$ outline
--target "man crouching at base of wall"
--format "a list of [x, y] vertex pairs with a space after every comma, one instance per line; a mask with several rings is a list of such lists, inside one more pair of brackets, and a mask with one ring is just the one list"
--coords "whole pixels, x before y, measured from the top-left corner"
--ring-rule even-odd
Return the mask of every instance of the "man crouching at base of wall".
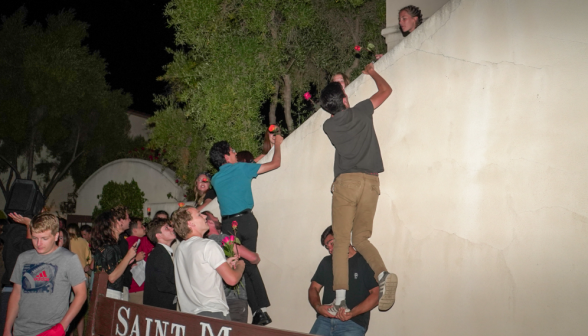
[[397, 275], [388, 272], [379, 252], [370, 242], [379, 193], [379, 175], [384, 169], [379, 146], [373, 124], [373, 113], [390, 95], [392, 90], [388, 83], [375, 71], [374, 66], [371, 62], [362, 72], [374, 78], [378, 91], [369, 99], [365, 100], [350, 108], [347, 95], [339, 82], [333, 82], [326, 86], [321, 93], [320, 102], [322, 108], [332, 116], [324, 122], [323, 128], [335, 148], [334, 172], [335, 178], [332, 188], [332, 223], [335, 241], [333, 253], [333, 272], [334, 278], [333, 287], [337, 295], [330, 309], [333, 316], [342, 307], [349, 311], [345, 303], [345, 296], [348, 289], [348, 247], [352, 235], [352, 244], [368, 263], [376, 275], [379, 283], [379, 309], [384, 311], [389, 309], [394, 305], [397, 282]]
[[[351, 311], [347, 312], [343, 306], [334, 314], [330, 313], [331, 304], [336, 294], [333, 289], [332, 256], [335, 239], [333, 235], [332, 226], [328, 226], [321, 236], [321, 244], [328, 250], [330, 255], [323, 258], [312, 279], [308, 294], [310, 304], [317, 311], [317, 318], [309, 334], [328, 336], [364, 336], [368, 328], [370, 317], [370, 311], [378, 305], [379, 286], [374, 277], [374, 273], [363, 257], [350, 245], [348, 246], [349, 286], [346, 302]], [[319, 293], [324, 286], [322, 304], [320, 298]]]
[[179, 209], [171, 215], [171, 220], [176, 234], [184, 240], [177, 247], [174, 258], [175, 262], [175, 278], [178, 301], [180, 311], [219, 319], [230, 320], [229, 309], [224, 292], [223, 281], [232, 286], [236, 285], [240, 280], [245, 268], [244, 262], [235, 257], [226, 259], [222, 248], [212, 240], [202, 238], [209, 229], [205, 216], [192, 207], [187, 206]]
[[[82, 307], [87, 298], [85, 274], [78, 257], [69, 250], [57, 246], [56, 241], [59, 237], [59, 222], [57, 216], [50, 214], [40, 214], [33, 218], [30, 228], [34, 249], [21, 253], [18, 258], [10, 280], [14, 284], [8, 306], [4, 335], [25, 336], [36, 335], [41, 336], [64, 336], [67, 329]], [[73, 287], [75, 297], [70, 306], [70, 292]]]

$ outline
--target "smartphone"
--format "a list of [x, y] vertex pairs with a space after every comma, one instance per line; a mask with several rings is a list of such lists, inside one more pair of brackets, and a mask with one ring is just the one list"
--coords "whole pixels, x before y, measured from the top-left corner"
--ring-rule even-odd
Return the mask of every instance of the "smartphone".
[[141, 242], [141, 240], [137, 240], [137, 242], [135, 243], [135, 247], [137, 250]]

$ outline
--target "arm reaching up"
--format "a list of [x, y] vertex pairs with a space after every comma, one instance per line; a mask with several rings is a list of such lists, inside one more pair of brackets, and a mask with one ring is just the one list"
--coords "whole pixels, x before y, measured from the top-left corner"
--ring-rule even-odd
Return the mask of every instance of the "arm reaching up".
[[274, 154], [272, 160], [272, 161], [265, 163], [261, 165], [258, 171], [258, 174], [262, 174], [269, 171], [279, 168], [281, 164], [281, 144], [284, 138], [280, 135], [276, 135], [276, 137], [274, 149]]
[[375, 109], [379, 107], [390, 95], [392, 92], [390, 85], [386, 82], [384, 78], [382, 77], [375, 71], [373, 63], [369, 63], [362, 72], [370, 76], [374, 79], [378, 89], [378, 92], [373, 95], [370, 99], [374, 108]]

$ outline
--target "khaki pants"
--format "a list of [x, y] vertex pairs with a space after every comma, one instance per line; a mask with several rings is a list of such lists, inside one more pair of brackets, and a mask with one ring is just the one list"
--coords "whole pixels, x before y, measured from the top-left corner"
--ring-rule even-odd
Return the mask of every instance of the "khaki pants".
[[353, 239], [351, 243], [355, 248], [366, 260], [374, 272], [377, 281], [377, 275], [386, 270], [385, 265], [378, 251], [368, 240], [372, 234], [373, 221], [379, 195], [379, 180], [378, 176], [361, 173], [346, 173], [338, 176], [334, 183], [332, 203], [332, 215], [333, 231], [335, 240], [333, 252], [333, 273], [334, 277], [333, 290], [349, 289], [348, 282], [348, 251], [351, 235]]
[[143, 304], [143, 296], [144, 292], [142, 291], [137, 292], [129, 293], [129, 302], [139, 304]]

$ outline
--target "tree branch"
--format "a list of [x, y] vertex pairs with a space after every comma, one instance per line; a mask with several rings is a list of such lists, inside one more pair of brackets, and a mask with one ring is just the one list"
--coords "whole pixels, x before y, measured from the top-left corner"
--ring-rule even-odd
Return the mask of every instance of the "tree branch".
[[17, 179], [21, 179], [20, 173], [18, 171], [15, 167], [15, 166], [10, 163], [4, 156], [0, 155], [0, 160], [4, 161], [12, 170], [13, 171], [14, 171], [17, 178]]
[[70, 161], [64, 168], [61, 172], [57, 169], [51, 178], [45, 189], [43, 193], [44, 199], [47, 200], [49, 195], [52, 191], [56, 185], [63, 177], [67, 173], [71, 166], [85, 151], [81, 151], [77, 156], [76, 153], [78, 148], [81, 131], [78, 126], [78, 132], [75, 145], [74, 146], [74, 150]]

